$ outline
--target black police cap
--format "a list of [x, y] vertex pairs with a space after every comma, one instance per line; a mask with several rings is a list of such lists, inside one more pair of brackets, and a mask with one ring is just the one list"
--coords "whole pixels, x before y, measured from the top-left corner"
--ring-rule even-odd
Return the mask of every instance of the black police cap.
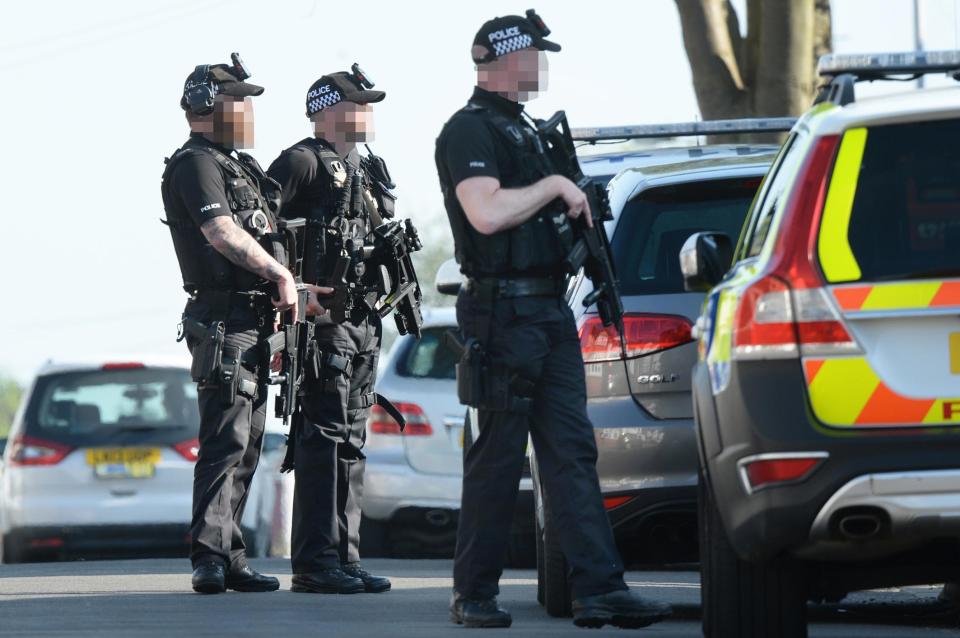
[[[236, 69], [226, 64], [209, 65], [207, 74], [203, 82], [216, 86], [216, 94], [238, 97], [259, 96], [265, 91], [264, 87], [243, 81], [245, 78], [238, 77]], [[187, 76], [184, 83], [184, 94], [197, 83], [196, 71]], [[185, 96], [180, 101], [181, 108], [189, 111], [189, 105]]]
[[532, 47], [538, 50], [556, 52], [561, 50], [560, 45], [544, 38], [551, 33], [543, 21], [531, 8], [524, 16], [512, 15], [495, 18], [484, 23], [474, 38], [472, 53], [473, 61], [478, 64], [492, 61], [503, 55], [522, 49]]
[[323, 76], [313, 83], [308, 90], [306, 98], [306, 116], [310, 116], [343, 101], [351, 102], [359, 104], [374, 103], [382, 101], [386, 94], [382, 91], [370, 90], [374, 85], [363, 73], [355, 63], [351, 72], [338, 72]]

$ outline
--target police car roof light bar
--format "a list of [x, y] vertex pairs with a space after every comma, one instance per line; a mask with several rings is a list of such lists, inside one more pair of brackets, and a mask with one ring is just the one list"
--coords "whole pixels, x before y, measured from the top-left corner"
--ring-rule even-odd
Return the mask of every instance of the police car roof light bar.
[[916, 76], [937, 73], [948, 73], [955, 74], [960, 72], [960, 50], [939, 50], [935, 51], [921, 51], [856, 54], [830, 54], [822, 56], [819, 60], [817, 68], [818, 75], [824, 77], [833, 77], [843, 74], [853, 75], [857, 80], [874, 80], [890, 78], [894, 76]]
[[783, 132], [791, 130], [798, 119], [791, 117], [782, 117], [778, 118], [750, 118], [681, 123], [602, 127], [594, 128], [571, 128], [571, 135], [574, 140], [593, 143], [598, 141], [716, 135]]

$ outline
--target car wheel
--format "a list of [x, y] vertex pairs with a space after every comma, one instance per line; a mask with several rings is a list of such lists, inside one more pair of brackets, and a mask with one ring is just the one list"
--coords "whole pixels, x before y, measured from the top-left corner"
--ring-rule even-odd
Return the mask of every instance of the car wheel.
[[537, 579], [537, 601], [541, 606], [545, 606], [545, 587], [544, 583], [545, 579], [544, 550], [543, 531], [537, 523], [535, 533], [536, 555]]
[[386, 522], [368, 518], [364, 515], [361, 519], [360, 532], [360, 552], [362, 557], [390, 557], [388, 538], [388, 526]]
[[467, 408], [464, 419], [463, 436], [463, 451], [464, 459], [473, 443], [473, 434], [471, 424], [472, 424], [471, 409]]
[[9, 536], [4, 536], [0, 541], [0, 563], [8, 564], [24, 562], [24, 558], [22, 548], [17, 544], [10, 540]]
[[806, 607], [806, 585], [802, 565], [799, 561], [785, 557], [762, 562], [748, 562], [739, 558], [729, 541], [705, 476], [701, 472], [698, 505], [700, 520], [701, 591], [704, 637], [709, 638], [726, 638], [732, 636], [743, 638], [803, 638], [807, 638]]
[[555, 527], [550, 523], [548, 515], [543, 537], [544, 567], [544, 605], [548, 614], [554, 617], [568, 617], [572, 615], [570, 582], [568, 576], [569, 568], [565, 557], [560, 546]]
[[256, 529], [245, 527], [241, 527], [241, 533], [244, 540], [244, 544], [246, 548], [246, 556], [250, 558], [261, 558], [265, 556], [264, 551], [265, 542], [261, 530], [263, 526], [262, 522], [258, 522], [258, 525]]

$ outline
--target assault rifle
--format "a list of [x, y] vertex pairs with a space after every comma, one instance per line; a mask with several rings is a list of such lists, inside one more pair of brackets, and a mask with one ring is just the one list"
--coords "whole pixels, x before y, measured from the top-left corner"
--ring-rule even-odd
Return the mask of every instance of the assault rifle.
[[298, 303], [296, 316], [291, 310], [283, 313], [279, 331], [266, 338], [265, 348], [268, 360], [271, 364], [275, 355], [280, 354], [281, 360], [280, 372], [270, 375], [267, 383], [280, 386], [275, 405], [275, 414], [286, 426], [291, 418], [297, 413], [298, 401], [314, 324], [306, 318], [306, 308], [310, 294], [302, 282], [302, 262], [297, 253], [297, 236], [305, 227], [306, 222], [302, 217], [290, 220], [278, 219], [278, 234], [287, 251], [288, 265], [297, 282]]
[[370, 266], [380, 271], [385, 294], [378, 302], [375, 309], [382, 318], [392, 312], [400, 335], [412, 334], [419, 339], [421, 335], [422, 316], [420, 308], [422, 300], [422, 294], [412, 261], [411, 254], [421, 249], [422, 245], [417, 232], [410, 219], [406, 219], [403, 223], [396, 221], [387, 222], [373, 230], [373, 249]]
[[558, 111], [549, 120], [536, 120], [538, 134], [553, 162], [554, 168], [562, 175], [574, 182], [587, 196], [592, 227], [588, 226], [585, 216], [581, 215], [573, 223], [575, 234], [573, 245], [563, 264], [568, 274], [575, 274], [582, 268], [593, 285], [593, 291], [583, 299], [584, 308], [595, 304], [604, 327], [612, 325], [618, 330], [622, 357], [627, 358], [623, 320], [624, 310], [619, 291], [619, 285], [614, 268], [611, 248], [603, 223], [613, 218], [605, 187], [584, 174], [579, 164], [574, 143], [564, 110]]

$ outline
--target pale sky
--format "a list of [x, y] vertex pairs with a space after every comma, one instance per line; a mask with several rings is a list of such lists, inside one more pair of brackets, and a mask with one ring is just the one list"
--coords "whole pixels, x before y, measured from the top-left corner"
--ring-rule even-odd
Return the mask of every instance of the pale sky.
[[[9, 230], [0, 257], [4, 281], [1, 325], [0, 370], [25, 383], [43, 361], [100, 360], [109, 353], [182, 354], [186, 348], [173, 340], [185, 298], [168, 231], [158, 220], [163, 214], [159, 190], [162, 160], [186, 140], [187, 128], [178, 102], [184, 79], [196, 64], [229, 62], [229, 52], [239, 50], [264, 94], [255, 100], [256, 146], [251, 152], [266, 167], [281, 150], [311, 133], [304, 112], [305, 91], [318, 76], [360, 63], [388, 98], [375, 106], [377, 141], [370, 146], [386, 159], [399, 187], [399, 215], [413, 218], [425, 239], [450, 243], [433, 161], [434, 140], [444, 121], [467, 100], [476, 77], [468, 51], [477, 28], [491, 16], [525, 12], [532, 2], [327, 2], [319, 0], [178, 0], [146, 2], [95, 0], [80, 2], [38, 0], [6, 6], [0, 29], [0, 70], [5, 88], [0, 133], [4, 224]], [[574, 126], [675, 122], [699, 117], [673, 0], [597, 0], [590, 2], [542, 0], [535, 6], [564, 50], [551, 56], [550, 90], [527, 106], [531, 112], [544, 117], [563, 107]], [[913, 43], [912, 0], [833, 0], [835, 51], [911, 50]], [[958, 18], [955, 0], [921, 0], [926, 48], [954, 48], [957, 44]], [[871, 87], [865, 92], [905, 90], [911, 85]], [[432, 285], [433, 273], [420, 273], [425, 285]]]

